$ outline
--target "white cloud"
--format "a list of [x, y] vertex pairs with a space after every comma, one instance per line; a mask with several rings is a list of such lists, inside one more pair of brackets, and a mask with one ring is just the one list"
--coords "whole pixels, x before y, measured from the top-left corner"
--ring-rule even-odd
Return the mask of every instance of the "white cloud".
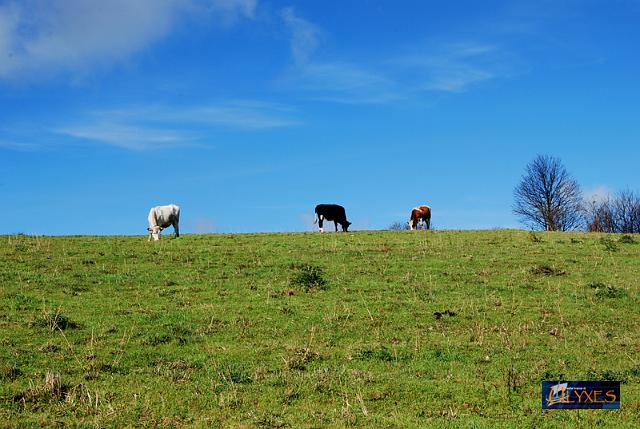
[[212, 233], [216, 231], [215, 223], [210, 217], [204, 216], [199, 216], [194, 219], [190, 222], [188, 224], [193, 233], [198, 234], [207, 234]]
[[593, 188], [586, 189], [583, 193], [583, 197], [585, 202], [589, 204], [592, 203], [601, 203], [611, 198], [614, 193], [614, 191], [605, 185], [600, 185]]
[[94, 141], [133, 150], [147, 150], [189, 145], [199, 145], [208, 130], [221, 127], [236, 130], [251, 131], [296, 126], [302, 122], [290, 118], [291, 111], [287, 107], [276, 104], [247, 100], [237, 100], [223, 103], [189, 106], [156, 106], [92, 112], [80, 123], [57, 127], [51, 130], [56, 134], [83, 140]]
[[169, 34], [185, 17], [202, 16], [229, 22], [240, 17], [253, 18], [257, 0], [210, 0], [205, 2], [196, 0], [104, 0], [98, 1], [76, 0], [12, 0], [0, 6], [0, 78], [14, 78], [22, 76], [24, 72], [42, 74], [51, 70], [81, 70], [99, 64], [109, 64], [120, 61], [145, 48]]

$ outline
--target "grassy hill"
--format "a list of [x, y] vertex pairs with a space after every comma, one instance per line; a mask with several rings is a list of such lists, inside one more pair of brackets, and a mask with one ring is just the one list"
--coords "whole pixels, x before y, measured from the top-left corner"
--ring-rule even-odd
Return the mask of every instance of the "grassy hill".
[[[575, 233], [534, 233], [499, 229], [495, 231], [407, 231], [222, 235], [186, 235], [179, 239], [148, 243], [145, 237], [0, 237], [0, 425], [20, 427], [46, 425], [179, 427], [183, 426], [268, 427], [545, 427], [570, 426], [636, 427], [640, 414], [640, 237]], [[540, 380], [560, 378], [580, 380], [601, 379], [622, 380], [622, 409], [618, 411], [541, 411]]]

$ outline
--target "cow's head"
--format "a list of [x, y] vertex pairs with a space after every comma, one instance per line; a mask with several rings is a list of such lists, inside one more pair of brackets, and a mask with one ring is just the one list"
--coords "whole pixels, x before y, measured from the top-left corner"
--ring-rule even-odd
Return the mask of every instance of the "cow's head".
[[153, 239], [155, 241], [159, 240], [160, 236], [160, 232], [162, 231], [162, 228], [158, 226], [153, 226], [146, 229], [149, 231], [149, 240]]
[[344, 221], [346, 222], [342, 223], [342, 228], [344, 232], [348, 232], [348, 228], [352, 223], [348, 221]]

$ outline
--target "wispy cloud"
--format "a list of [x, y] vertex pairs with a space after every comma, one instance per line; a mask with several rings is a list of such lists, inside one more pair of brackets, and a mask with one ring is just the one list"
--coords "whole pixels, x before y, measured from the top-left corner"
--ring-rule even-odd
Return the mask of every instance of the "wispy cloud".
[[195, 2], [195, 0], [188, 1], [194, 6], [194, 3], [202, 5], [202, 3], [212, 12], [223, 17], [227, 25], [231, 25], [241, 18], [254, 18], [257, 4], [257, 0], [210, 0], [207, 2]]
[[385, 102], [397, 98], [392, 81], [380, 74], [346, 61], [319, 61], [313, 57], [320, 43], [323, 33], [319, 27], [297, 15], [293, 8], [285, 8], [282, 12], [282, 18], [290, 33], [290, 44], [291, 54], [294, 61], [294, 68], [290, 70], [284, 78], [288, 86], [297, 88], [308, 93], [311, 98], [329, 101], [354, 104], [368, 104]]
[[505, 68], [505, 62], [500, 58], [501, 52], [496, 45], [470, 42], [463, 43], [447, 43], [437, 46], [428, 46], [390, 61], [397, 66], [401, 74], [409, 76], [409, 80], [416, 88], [426, 91], [457, 92], [463, 91], [472, 85], [504, 74]]
[[331, 63], [310, 63], [298, 69], [296, 74], [289, 76], [289, 82], [301, 90], [308, 92], [311, 98], [348, 104], [378, 104], [402, 98], [394, 82], [384, 76], [349, 63], [341, 62]]
[[294, 66], [283, 79], [289, 87], [304, 92], [311, 98], [344, 103], [363, 104], [376, 104], [408, 99], [418, 94], [432, 92], [461, 92], [478, 83], [506, 75], [506, 61], [500, 48], [496, 45], [474, 42], [441, 43], [437, 45], [426, 45], [415, 48], [403, 55], [395, 58], [377, 58], [368, 66], [340, 60], [326, 61], [318, 60], [316, 52], [320, 47], [320, 43], [324, 33], [319, 27], [297, 15], [293, 8], [287, 8], [282, 11], [283, 20], [290, 33], [290, 47]]
[[98, 120], [114, 122], [140, 122], [156, 124], [161, 123], [199, 124], [213, 126], [220, 126], [240, 130], [250, 130], [286, 127], [300, 125], [300, 121], [293, 118], [295, 110], [282, 104], [251, 100], [230, 100], [196, 105], [174, 105], [170, 106], [158, 105], [139, 107], [134, 106], [126, 108], [96, 111], [90, 115]]
[[282, 17], [285, 23], [291, 32], [290, 44], [293, 57], [296, 63], [304, 66], [309, 60], [311, 56], [319, 44], [319, 40], [321, 35], [321, 31], [319, 27], [304, 19], [296, 15], [293, 7], [289, 7], [282, 10]]
[[28, 74], [44, 74], [53, 70], [83, 70], [98, 64], [110, 64], [120, 61], [145, 48], [166, 36], [186, 18], [213, 19], [228, 25], [242, 17], [253, 18], [257, 0], [210, 0], [206, 1], [190, 0], [103, 0], [99, 2], [80, 0], [10, 0], [0, 6], [0, 78], [18, 78]]
[[187, 144], [195, 140], [194, 136], [189, 134], [170, 129], [161, 129], [114, 123], [98, 123], [95, 124], [65, 127], [53, 130], [55, 133], [72, 137], [77, 139], [94, 141], [133, 150], [159, 149], [178, 146]]
[[131, 107], [93, 112], [75, 123], [53, 128], [53, 133], [77, 139], [93, 141], [133, 150], [145, 150], [190, 145], [201, 145], [205, 135], [212, 129], [220, 127], [238, 131], [252, 131], [295, 126], [302, 123], [291, 118], [292, 110], [283, 105], [247, 100], [237, 100], [223, 103], [189, 106], [171, 106]]
[[242, 130], [254, 130], [280, 128], [300, 125], [302, 122], [291, 117], [294, 112], [291, 108], [280, 104], [246, 100], [237, 100], [224, 103], [188, 107], [177, 112], [159, 108], [158, 119], [163, 118], [167, 120], [171, 120], [195, 123], [200, 123], [205, 125], [220, 126]]
[[36, 150], [41, 147], [35, 144], [15, 141], [11, 141], [5, 140], [0, 139], [0, 148], [22, 151], [28, 151], [28, 152]]

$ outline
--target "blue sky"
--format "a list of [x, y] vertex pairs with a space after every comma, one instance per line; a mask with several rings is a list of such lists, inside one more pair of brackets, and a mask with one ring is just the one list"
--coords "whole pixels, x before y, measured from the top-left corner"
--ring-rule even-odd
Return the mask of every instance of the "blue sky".
[[519, 227], [511, 209], [514, 189], [528, 161], [540, 153], [559, 157], [589, 197], [626, 188], [638, 190], [640, 144], [640, 0], [434, 1], [98, 0], [0, 0], [0, 197], [6, 204], [0, 223], [0, 233], [59, 234], [145, 234], [147, 210], [153, 205], [175, 203], [182, 207], [182, 232], [312, 231], [313, 209], [318, 202], [344, 204], [354, 229], [380, 229], [407, 218], [412, 206], [430, 204], [435, 229]]

